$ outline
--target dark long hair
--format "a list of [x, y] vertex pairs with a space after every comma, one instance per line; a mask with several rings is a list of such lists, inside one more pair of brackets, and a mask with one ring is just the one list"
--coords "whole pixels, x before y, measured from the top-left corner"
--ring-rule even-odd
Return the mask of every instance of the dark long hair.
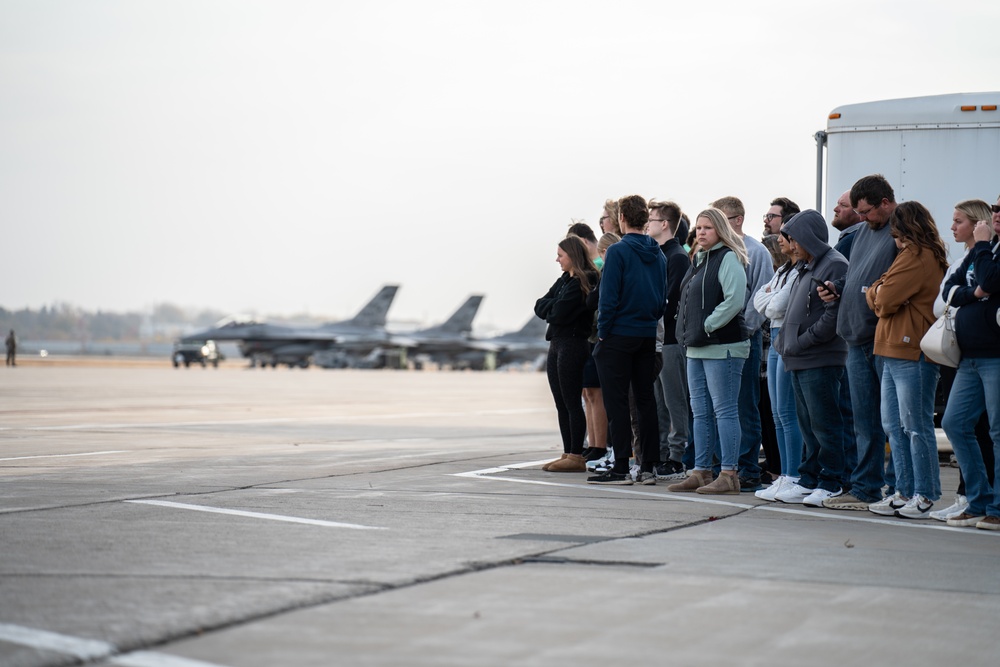
[[592, 278], [596, 281], [597, 269], [590, 257], [584, 242], [579, 236], [568, 236], [560, 241], [557, 245], [567, 254], [571, 262], [571, 274], [579, 281], [582, 294], [585, 300], [592, 288]]
[[914, 201], [900, 203], [895, 209], [889, 218], [890, 232], [894, 237], [910, 243], [915, 246], [919, 255], [924, 249], [930, 250], [936, 260], [943, 270], [947, 271], [948, 267], [946, 248], [938, 232], [936, 224], [928, 209], [918, 202]]

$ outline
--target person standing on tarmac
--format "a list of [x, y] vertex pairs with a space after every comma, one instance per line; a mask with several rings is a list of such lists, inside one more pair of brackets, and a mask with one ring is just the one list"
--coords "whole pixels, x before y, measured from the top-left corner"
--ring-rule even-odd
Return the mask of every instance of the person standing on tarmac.
[[6, 350], [6, 366], [16, 366], [16, 346], [17, 348], [15, 332], [12, 328], [5, 340]]
[[640, 447], [643, 456], [636, 481], [643, 484], [656, 484], [655, 466], [659, 461], [658, 421], [653, 393], [657, 328], [664, 311], [666, 274], [666, 262], [656, 242], [644, 234], [649, 215], [646, 201], [636, 194], [619, 199], [619, 223], [624, 234], [623, 239], [608, 249], [602, 274], [598, 313], [598, 341], [594, 351], [610, 424], [611, 442], [616, 457], [612, 470], [588, 478], [588, 484], [630, 485], [634, 482], [629, 474], [629, 457], [632, 439], [628, 389], [633, 389], [638, 416]]
[[543, 470], [554, 472], [587, 472], [582, 452], [586, 428], [586, 419], [580, 398], [582, 394], [584, 367], [590, 348], [589, 338], [592, 330], [594, 309], [588, 305], [587, 295], [598, 287], [599, 278], [597, 270], [590, 258], [585, 243], [578, 236], [568, 236], [558, 243], [556, 260], [563, 272], [544, 296], [537, 300], [534, 309], [536, 315], [548, 323], [546, 338], [550, 343], [546, 366], [547, 376], [556, 406], [564, 453], [562, 457], [543, 466]]

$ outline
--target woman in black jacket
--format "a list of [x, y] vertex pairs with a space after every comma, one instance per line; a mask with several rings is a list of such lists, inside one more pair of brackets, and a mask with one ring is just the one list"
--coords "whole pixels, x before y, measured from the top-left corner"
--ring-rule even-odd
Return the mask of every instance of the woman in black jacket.
[[589, 354], [589, 338], [593, 324], [594, 307], [587, 304], [587, 295], [597, 289], [599, 279], [597, 270], [581, 238], [570, 236], [559, 242], [556, 261], [564, 271], [546, 294], [536, 302], [534, 312], [548, 323], [546, 338], [550, 343], [546, 366], [549, 384], [556, 405], [564, 452], [561, 458], [542, 466], [544, 470], [555, 472], [586, 472], [586, 465], [582, 453], [586, 427], [586, 418], [581, 402], [584, 365]]
[[[951, 300], [951, 306], [958, 306], [955, 325], [957, 339], [962, 355], [941, 424], [952, 445], [965, 482], [968, 508], [960, 514], [948, 518], [947, 525], [1000, 531], [1000, 476], [995, 473], [1000, 460], [1000, 315], [1000, 242], [994, 242], [994, 233], [1000, 233], [1000, 197], [989, 221], [977, 221], [973, 230], [974, 244], [959, 267], [945, 282], [942, 298]], [[994, 453], [994, 481], [990, 484], [975, 432], [975, 426], [984, 410], [987, 414]]]

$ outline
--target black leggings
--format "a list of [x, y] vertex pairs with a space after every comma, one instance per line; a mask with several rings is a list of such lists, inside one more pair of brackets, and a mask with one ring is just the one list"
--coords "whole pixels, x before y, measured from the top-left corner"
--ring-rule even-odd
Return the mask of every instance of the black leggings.
[[554, 338], [550, 342], [546, 366], [548, 381], [556, 406], [564, 453], [581, 454], [586, 433], [586, 419], [582, 404], [583, 375], [584, 365], [590, 353], [590, 346], [586, 338]]

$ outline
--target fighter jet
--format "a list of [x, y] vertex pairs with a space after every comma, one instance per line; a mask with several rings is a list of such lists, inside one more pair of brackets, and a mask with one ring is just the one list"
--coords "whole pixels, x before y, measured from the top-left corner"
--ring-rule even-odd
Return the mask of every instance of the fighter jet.
[[461, 354], [470, 350], [472, 324], [483, 298], [483, 295], [471, 295], [443, 324], [405, 334], [391, 335], [391, 344], [400, 348], [405, 348], [409, 356], [414, 357], [416, 368], [422, 368], [425, 361], [429, 360], [439, 364], [455, 366]]
[[260, 322], [231, 320], [221, 322], [214, 328], [187, 335], [182, 341], [199, 340], [238, 341], [241, 354], [250, 360], [251, 366], [276, 367], [280, 364], [304, 368], [309, 366], [314, 352], [337, 349], [347, 354], [362, 356], [389, 342], [389, 334], [385, 331], [386, 315], [398, 289], [398, 285], [385, 285], [352, 319], [327, 323], [315, 328], [298, 328]]
[[[470, 347], [474, 349], [464, 355], [469, 361], [472, 368], [485, 369], [491, 366], [498, 367], [508, 364], [526, 362], [533, 362], [539, 367], [548, 350], [549, 344], [545, 339], [546, 321], [533, 315], [521, 329], [489, 338], [470, 340]], [[494, 356], [491, 361], [489, 355]]]

